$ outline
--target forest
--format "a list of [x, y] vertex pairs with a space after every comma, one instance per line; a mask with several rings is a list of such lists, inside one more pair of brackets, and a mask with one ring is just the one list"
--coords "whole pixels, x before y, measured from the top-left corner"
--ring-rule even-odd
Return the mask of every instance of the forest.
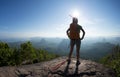
[[13, 48], [9, 47], [9, 46], [8, 44], [4, 42], [0, 42], [0, 66], [16, 65], [27, 64], [36, 63], [38, 62], [50, 60], [55, 58], [59, 56], [58, 55], [51, 53], [45, 50], [38, 48], [40, 49], [37, 49], [33, 47], [31, 42], [29, 41], [26, 42], [21, 44], [20, 47], [21, 48]]

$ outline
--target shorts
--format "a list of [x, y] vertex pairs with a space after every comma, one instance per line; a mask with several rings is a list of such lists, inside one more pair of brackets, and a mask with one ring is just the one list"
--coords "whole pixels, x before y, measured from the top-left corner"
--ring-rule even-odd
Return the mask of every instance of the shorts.
[[81, 40], [79, 39], [71, 39], [70, 42], [71, 47], [72, 46], [76, 45], [78, 47], [82, 46], [81, 45]]

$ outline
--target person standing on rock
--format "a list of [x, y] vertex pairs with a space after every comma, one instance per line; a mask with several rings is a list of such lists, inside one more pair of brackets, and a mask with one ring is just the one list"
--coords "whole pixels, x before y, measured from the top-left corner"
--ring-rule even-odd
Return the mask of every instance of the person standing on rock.
[[[78, 19], [74, 17], [73, 16], [73, 21], [70, 25], [70, 26], [67, 30], [66, 32], [68, 37], [70, 40], [70, 50], [68, 58], [67, 62], [68, 60], [68, 64], [70, 64], [71, 60], [71, 56], [75, 45], [76, 45], [76, 52], [77, 60], [76, 65], [79, 65], [80, 63], [79, 59], [80, 57], [79, 51], [80, 52], [81, 41], [84, 37], [85, 36], [85, 32], [81, 25], [78, 24]], [[83, 33], [82, 37], [80, 37], [80, 31], [84, 32]]]

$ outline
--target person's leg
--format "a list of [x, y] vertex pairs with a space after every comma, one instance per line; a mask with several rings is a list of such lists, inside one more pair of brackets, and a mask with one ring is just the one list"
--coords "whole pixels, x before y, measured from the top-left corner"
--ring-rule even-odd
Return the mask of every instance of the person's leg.
[[79, 54], [80, 51], [81, 40], [80, 42], [80, 40], [76, 40], [76, 51], [77, 61], [79, 61], [80, 56], [80, 52]]
[[68, 60], [66, 61], [68, 61], [67, 65], [69, 65], [71, 61], [71, 56], [73, 51], [74, 45], [74, 40], [70, 40], [70, 51], [68, 56]]
[[78, 66], [80, 64], [79, 60], [80, 56], [80, 49], [81, 41], [80, 40], [76, 40], [76, 50], [77, 62]]
[[70, 43], [70, 50], [68, 58], [68, 60], [71, 60], [71, 56], [74, 48], [74, 40], [71, 40]]
[[76, 45], [77, 52], [76, 57], [77, 55], [77, 61], [79, 61], [80, 56], [79, 51], [80, 53], [80, 47], [77, 47]]

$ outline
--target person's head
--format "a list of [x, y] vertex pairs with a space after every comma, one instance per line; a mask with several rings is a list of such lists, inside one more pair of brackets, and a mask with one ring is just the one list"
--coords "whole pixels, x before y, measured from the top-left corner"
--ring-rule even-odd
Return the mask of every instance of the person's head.
[[73, 23], [77, 23], [76, 24], [78, 23], [78, 19], [74, 17], [73, 18]]

